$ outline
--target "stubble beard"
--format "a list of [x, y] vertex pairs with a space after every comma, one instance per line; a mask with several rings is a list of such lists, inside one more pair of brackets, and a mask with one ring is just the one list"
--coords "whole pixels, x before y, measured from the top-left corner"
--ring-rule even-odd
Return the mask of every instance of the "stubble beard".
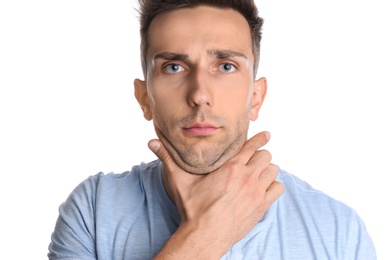
[[[231, 132], [224, 132], [228, 135], [225, 135], [212, 145], [212, 144], [202, 147], [196, 142], [205, 144], [210, 137], [194, 137], [198, 139], [191, 146], [183, 135], [177, 134], [170, 132], [164, 123], [159, 122], [154, 124], [155, 130], [160, 140], [178, 166], [190, 174], [204, 175], [216, 170], [238, 153], [247, 139], [247, 134], [249, 126], [249, 118], [247, 114], [245, 114], [238, 121]], [[201, 115], [195, 115], [176, 121], [174, 129], [181, 129], [183, 125], [191, 120], [195, 117], [200, 118], [205, 118], [204, 114]], [[219, 118], [217, 119], [213, 119], [214, 123], [217, 120], [224, 120]], [[223, 126], [220, 131], [226, 131]]]

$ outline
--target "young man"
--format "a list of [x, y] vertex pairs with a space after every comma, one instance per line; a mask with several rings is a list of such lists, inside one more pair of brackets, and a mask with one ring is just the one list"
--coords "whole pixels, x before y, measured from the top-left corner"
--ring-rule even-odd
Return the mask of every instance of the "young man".
[[262, 132], [247, 140], [249, 121], [256, 120], [267, 91], [266, 78], [255, 79], [258, 63], [262, 21], [253, 2], [249, 0], [195, 0], [179, 1], [141, 0], [141, 50], [145, 80], [135, 80], [135, 95], [147, 120], [152, 120], [159, 140], [150, 140], [149, 147], [160, 160], [133, 167], [132, 171], [121, 174], [100, 174], [92, 176], [79, 185], [60, 208], [60, 213], [49, 249], [49, 259], [282, 259], [376, 259], [374, 247], [362, 221], [351, 208], [310, 187], [309, 185], [271, 163], [271, 153], [260, 149], [271, 138], [268, 132]]

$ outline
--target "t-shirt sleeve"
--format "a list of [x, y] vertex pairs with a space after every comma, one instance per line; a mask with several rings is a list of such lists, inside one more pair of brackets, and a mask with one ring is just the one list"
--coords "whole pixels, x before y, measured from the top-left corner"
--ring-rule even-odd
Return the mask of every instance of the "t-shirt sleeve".
[[95, 201], [96, 189], [99, 178], [99, 174], [94, 176], [89, 177], [75, 188], [64, 203], [59, 207], [59, 213], [54, 232], [52, 233], [48, 256], [50, 260], [58, 259], [65, 260], [77, 260], [75, 259], [84, 260], [97, 259], [95, 247]]
[[351, 241], [350, 251], [348, 259], [359, 260], [377, 260], [376, 251], [373, 242], [366, 228], [364, 223], [360, 217], [356, 214], [355, 221], [351, 221], [352, 225], [351, 229], [354, 237]]

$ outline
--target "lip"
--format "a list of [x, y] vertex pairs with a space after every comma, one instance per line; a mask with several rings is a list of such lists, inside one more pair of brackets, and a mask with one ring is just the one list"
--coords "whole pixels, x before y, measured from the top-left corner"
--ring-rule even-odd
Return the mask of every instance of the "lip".
[[183, 127], [183, 130], [188, 134], [196, 136], [203, 136], [212, 134], [218, 130], [220, 128], [212, 124], [204, 122], [201, 123], [193, 123], [185, 127]]

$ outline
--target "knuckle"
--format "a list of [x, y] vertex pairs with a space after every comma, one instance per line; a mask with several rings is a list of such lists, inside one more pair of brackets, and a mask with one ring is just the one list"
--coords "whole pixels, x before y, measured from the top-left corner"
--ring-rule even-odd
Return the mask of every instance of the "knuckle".
[[271, 163], [271, 164], [268, 165], [268, 171], [270, 174], [276, 178], [279, 172], [279, 168], [275, 165]]
[[167, 153], [161, 153], [159, 154], [158, 155], [158, 156], [162, 162], [166, 164], [167, 162], [168, 164], [171, 159], [170, 155]]
[[277, 200], [284, 192], [285, 188], [284, 189], [284, 185], [277, 181], [273, 181], [268, 190], [267, 190], [269, 194], [266, 198], [269, 203], [270, 204]]
[[265, 160], [270, 162], [272, 160], [272, 156], [270, 152], [268, 150], [262, 149], [263, 150], [259, 150], [258, 149], [257, 154], [260, 156]]
[[231, 160], [225, 164], [225, 169], [231, 174], [233, 174], [239, 172], [241, 167], [240, 166], [239, 161], [235, 159], [233, 160]]
[[255, 136], [250, 139], [244, 144], [243, 149], [252, 150], [256, 150], [263, 146], [267, 143], [267, 141], [264, 135], [263, 135], [260, 134]]
[[254, 137], [250, 139], [251, 143], [252, 141], [253, 143], [256, 147], [260, 147], [266, 144], [267, 143], [267, 139], [265, 133], [261, 133], [254, 136]]

